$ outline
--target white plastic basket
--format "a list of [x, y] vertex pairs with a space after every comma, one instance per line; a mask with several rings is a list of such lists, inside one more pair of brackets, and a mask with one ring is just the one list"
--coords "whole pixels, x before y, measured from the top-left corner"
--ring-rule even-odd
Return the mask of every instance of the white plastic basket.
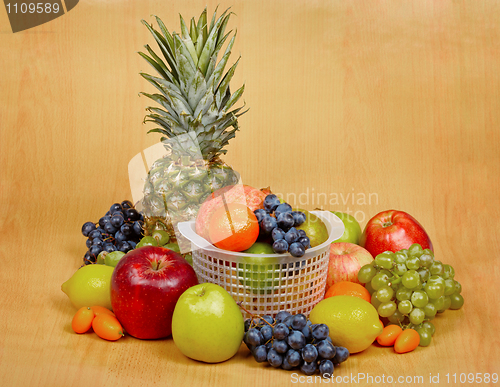
[[[273, 316], [282, 310], [286, 310], [293, 314], [302, 313], [307, 316], [311, 310], [324, 296], [329, 259], [330, 243], [342, 236], [345, 227], [339, 217], [328, 211], [310, 211], [323, 221], [327, 228], [329, 236], [327, 241], [313, 248], [307, 249], [303, 257], [294, 257], [289, 254], [252, 254], [227, 251], [215, 247], [195, 232], [195, 225], [194, 221], [178, 223], [179, 231], [191, 242], [192, 250], [193, 266], [200, 283], [207, 282], [218, 284], [227, 290], [237, 302], [241, 301], [243, 307], [255, 314], [268, 314]], [[250, 316], [244, 312], [245, 318]]]

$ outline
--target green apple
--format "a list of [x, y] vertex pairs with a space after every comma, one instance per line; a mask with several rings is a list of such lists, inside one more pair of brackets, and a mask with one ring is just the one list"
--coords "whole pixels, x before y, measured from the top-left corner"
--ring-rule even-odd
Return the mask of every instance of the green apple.
[[344, 213], [336, 211], [331, 211], [341, 219], [344, 225], [344, 231], [343, 236], [331, 243], [351, 243], [359, 245], [359, 243], [362, 232], [360, 225], [354, 217], [349, 214]]
[[241, 345], [244, 333], [244, 320], [240, 309], [232, 297], [225, 289], [218, 285], [210, 283], [203, 283], [189, 288], [179, 297], [174, 310], [172, 320], [172, 336], [175, 344], [184, 355], [192, 359], [209, 363], [216, 363], [228, 360], [237, 353]]
[[257, 294], [269, 294], [273, 293], [274, 287], [280, 285], [280, 281], [279, 278], [273, 278], [273, 273], [275, 277], [279, 275], [273, 272], [279, 270], [279, 264], [269, 264], [269, 257], [259, 257], [259, 254], [275, 254], [273, 248], [269, 243], [259, 242], [255, 242], [251, 247], [243, 252], [248, 253], [253, 255], [247, 257], [243, 257], [238, 264], [239, 271], [238, 276], [244, 278], [239, 281], [244, 285], [249, 287], [251, 292]]

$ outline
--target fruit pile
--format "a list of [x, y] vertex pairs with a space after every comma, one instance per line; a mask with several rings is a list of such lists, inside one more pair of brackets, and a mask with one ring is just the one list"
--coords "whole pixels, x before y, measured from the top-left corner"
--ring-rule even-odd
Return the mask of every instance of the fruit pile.
[[280, 254], [288, 252], [295, 257], [300, 257], [305, 254], [305, 250], [311, 247], [309, 238], [304, 230], [295, 229], [306, 221], [306, 215], [300, 211], [293, 211], [291, 206], [287, 203], [281, 203], [278, 197], [274, 194], [268, 194], [264, 200], [264, 209], [256, 209], [254, 213], [259, 223], [260, 231], [265, 235], [271, 235], [273, 241], [272, 248], [275, 253]]
[[82, 227], [82, 234], [88, 238], [86, 244], [88, 250], [85, 254], [83, 259], [85, 265], [89, 264], [96, 263], [98, 255], [103, 251], [109, 252], [118, 251], [125, 253], [135, 248], [142, 235], [143, 229], [143, 215], [136, 210], [130, 201], [126, 200], [121, 203], [114, 203], [106, 214], [99, 219], [98, 223], [88, 222], [84, 223]]
[[288, 311], [279, 311], [275, 318], [268, 315], [261, 316], [255, 315], [245, 321], [245, 335], [243, 340], [251, 352], [255, 360], [260, 363], [267, 362], [273, 367], [288, 370], [299, 368], [305, 375], [313, 375], [318, 371], [324, 377], [331, 377], [335, 366], [345, 361], [349, 355], [349, 351], [343, 347], [333, 345], [329, 335], [329, 327], [324, 324], [314, 324], [302, 314], [291, 315]]
[[414, 243], [407, 249], [403, 249], [396, 252], [387, 251], [377, 255], [372, 263], [363, 266], [358, 273], [358, 280], [364, 284], [371, 295], [371, 302], [381, 317], [387, 318], [390, 323], [397, 324], [416, 329], [420, 336], [420, 346], [429, 346], [434, 332], [434, 326], [428, 321], [433, 320], [437, 313], [441, 313], [448, 309], [460, 309], [465, 301], [461, 295], [461, 286], [459, 282], [454, 280], [455, 272], [452, 266], [442, 263], [434, 258], [433, 252], [429, 249], [422, 249], [420, 244]]

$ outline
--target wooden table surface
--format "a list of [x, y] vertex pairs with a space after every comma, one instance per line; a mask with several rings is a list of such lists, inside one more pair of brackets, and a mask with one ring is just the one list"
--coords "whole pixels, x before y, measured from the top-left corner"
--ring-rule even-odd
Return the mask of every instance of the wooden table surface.
[[351, 358], [334, 372], [348, 385], [380, 385], [382, 377], [408, 378], [406, 385], [430, 385], [429, 376], [441, 385], [459, 385], [469, 374], [500, 373], [499, 297], [500, 223], [500, 1], [298, 1], [151, 1], [81, 1], [69, 13], [39, 27], [12, 34], [6, 12], [0, 9], [0, 204], [0, 382], [1, 386], [293, 386], [292, 373], [257, 364], [243, 345], [232, 360], [212, 366], [184, 358], [171, 340], [143, 341], [128, 337], [113, 343], [102, 340], [92, 334], [81, 336], [72, 333], [70, 323], [75, 310], [59, 288], [81, 264], [86, 248], [80, 225], [103, 215], [111, 204], [131, 197], [127, 166], [133, 156], [159, 140], [142, 122], [148, 101], [137, 93], [153, 89], [137, 74], [150, 68], [136, 53], [153, 40], [140, 20], [153, 21], [152, 13], [160, 16], [171, 31], [178, 30], [178, 12], [190, 19], [208, 5], [208, 13], [231, 6], [234, 14], [229, 27], [238, 30], [233, 60], [242, 55], [232, 86], [246, 84], [244, 99], [250, 111], [240, 118], [241, 130], [231, 142], [225, 160], [241, 173], [244, 183], [257, 187], [268, 186], [308, 209], [319, 207], [353, 213], [363, 226], [375, 213], [392, 208], [409, 212], [424, 225], [434, 244], [437, 258], [453, 266], [462, 285], [465, 305], [460, 311], [448, 311], [434, 320], [437, 330], [431, 345], [402, 356], [375, 345]]

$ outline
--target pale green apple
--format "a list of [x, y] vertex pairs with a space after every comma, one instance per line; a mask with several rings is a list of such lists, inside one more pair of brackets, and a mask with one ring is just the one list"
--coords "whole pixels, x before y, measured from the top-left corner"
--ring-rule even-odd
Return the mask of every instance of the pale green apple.
[[344, 225], [344, 232], [342, 236], [338, 239], [332, 243], [351, 243], [359, 245], [359, 243], [362, 232], [360, 225], [356, 219], [351, 215], [346, 213], [342, 213], [337, 211], [332, 212], [341, 219]]
[[175, 344], [184, 355], [192, 359], [209, 363], [216, 363], [226, 361], [235, 355], [241, 346], [244, 333], [244, 320], [239, 307], [229, 293], [219, 285], [208, 283], [203, 283], [189, 288], [179, 297], [175, 307], [172, 320], [172, 336]]
[[242, 257], [238, 266], [239, 271], [238, 275], [245, 279], [240, 279], [240, 283], [249, 287], [251, 292], [257, 294], [269, 294], [273, 293], [275, 287], [280, 285], [279, 274], [279, 264], [269, 264], [269, 257], [262, 257], [258, 254], [275, 254], [273, 248], [269, 243], [261, 242], [255, 242], [251, 247], [242, 252], [252, 254], [247, 257]]

